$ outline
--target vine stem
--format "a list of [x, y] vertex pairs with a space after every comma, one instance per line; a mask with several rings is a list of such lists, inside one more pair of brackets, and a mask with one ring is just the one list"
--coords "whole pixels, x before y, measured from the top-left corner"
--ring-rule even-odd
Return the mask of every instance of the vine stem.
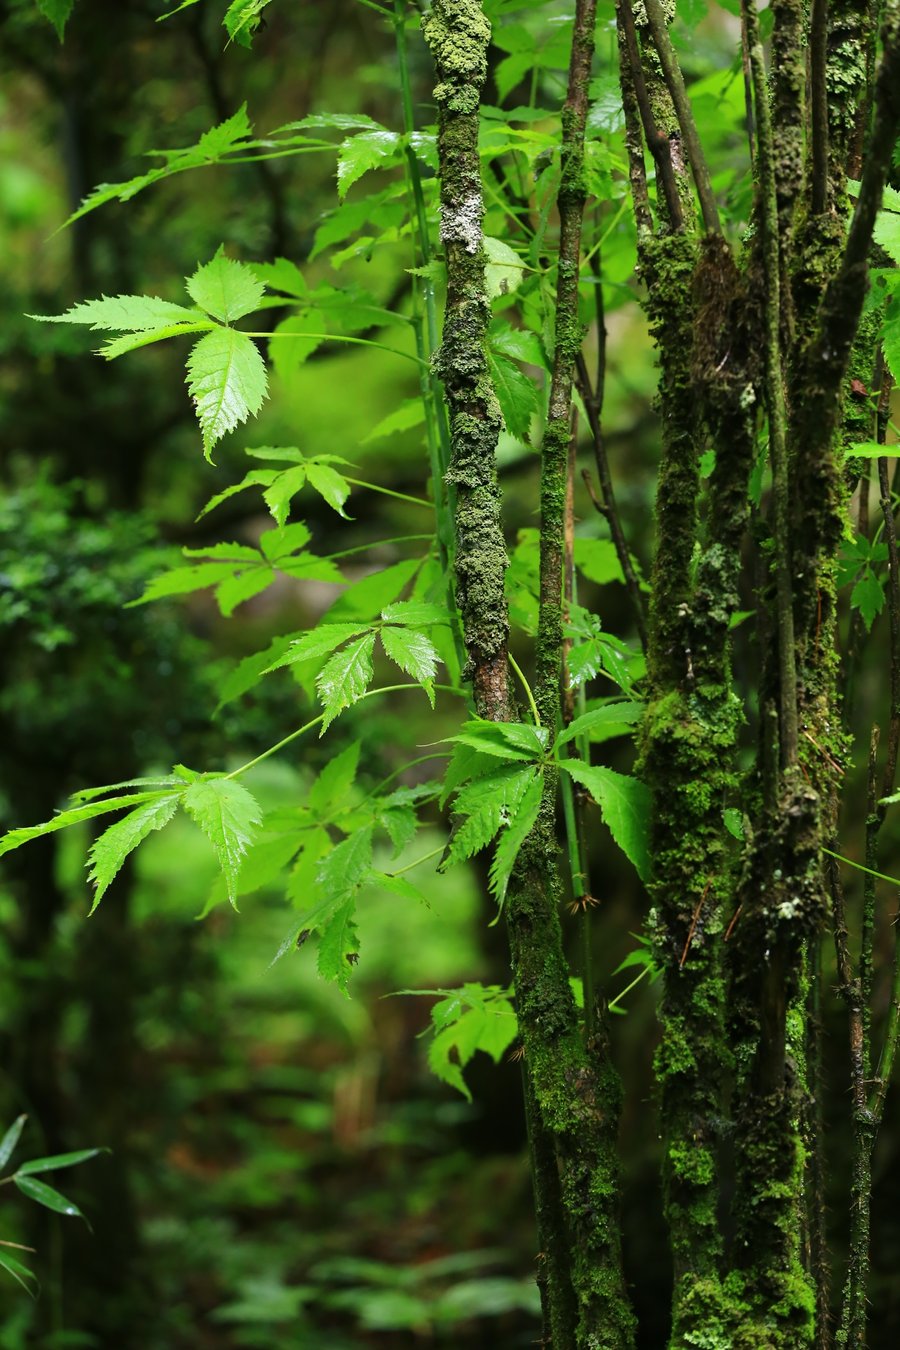
[[[326, 714], [323, 712], [300, 727], [257, 756], [225, 775], [224, 779], [235, 779], [277, 753], [325, 720]], [[422, 689], [419, 683], [406, 683], [381, 687], [367, 691], [360, 696], [359, 702], [374, 696], [409, 689]], [[459, 695], [465, 692], [454, 686], [437, 685], [433, 688]]]
[[539, 711], [530, 685], [526, 677], [518, 664], [512, 654], [508, 652], [507, 655], [509, 663], [520, 682], [525, 692], [536, 727], [542, 725]]
[[330, 333], [284, 333], [238, 330], [242, 332], [243, 336], [260, 339], [279, 340], [295, 338], [314, 339], [325, 341], [362, 345], [378, 349], [403, 358], [429, 369], [429, 363], [419, 356], [412, 353], [405, 352], [374, 340]]

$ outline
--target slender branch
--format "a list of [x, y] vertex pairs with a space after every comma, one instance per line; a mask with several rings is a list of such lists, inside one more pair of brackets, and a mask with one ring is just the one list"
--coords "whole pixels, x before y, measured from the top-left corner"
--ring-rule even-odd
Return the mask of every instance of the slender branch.
[[812, 155], [811, 209], [814, 215], [821, 215], [825, 211], [828, 200], [828, 114], [827, 79], [828, 0], [812, 0], [809, 43], [810, 77], [810, 100]]
[[[674, 231], [682, 230], [684, 224], [683, 211], [676, 181], [669, 139], [656, 123], [644, 77], [631, 0], [617, 0], [617, 15], [627, 54], [630, 84], [643, 128], [645, 140], [656, 165], [657, 177], [662, 186], [669, 222]], [[638, 216], [639, 227], [644, 217], [645, 193], [635, 199], [636, 208], [641, 212]], [[632, 183], [635, 176], [632, 168]]]
[[757, 166], [764, 265], [766, 274], [765, 327], [766, 387], [773, 480], [779, 674], [780, 752], [783, 769], [797, 762], [798, 728], [795, 650], [789, 525], [790, 511], [786, 434], [787, 420], [782, 368], [780, 337], [781, 314], [779, 233], [773, 138], [766, 73], [757, 12], [751, 0], [743, 0], [742, 6], [754, 87], [757, 124]]
[[710, 179], [709, 171], [699, 138], [679, 63], [670, 36], [661, 0], [645, 0], [645, 4], [649, 27], [675, 111], [687, 155], [692, 171], [706, 231], [711, 234], [721, 234], [721, 226]]

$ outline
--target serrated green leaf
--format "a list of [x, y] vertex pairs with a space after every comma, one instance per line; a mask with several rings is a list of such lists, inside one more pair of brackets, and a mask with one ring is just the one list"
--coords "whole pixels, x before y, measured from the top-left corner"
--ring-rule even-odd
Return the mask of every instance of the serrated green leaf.
[[74, 7], [74, 0], [37, 0], [37, 7], [39, 11], [54, 27], [60, 42], [63, 42], [65, 27]]
[[342, 898], [356, 890], [371, 867], [374, 829], [371, 823], [356, 830], [332, 849], [318, 865], [316, 876], [317, 885], [324, 897]]
[[520, 287], [524, 273], [524, 263], [518, 254], [504, 241], [498, 238], [487, 236], [482, 240], [487, 260], [485, 270], [485, 284], [488, 297], [493, 298], [511, 293]]
[[884, 325], [881, 337], [886, 364], [892, 372], [900, 371], [900, 317]]
[[350, 519], [342, 507], [350, 494], [350, 487], [345, 478], [330, 466], [312, 461], [307, 468], [309, 484], [343, 519]]
[[[318, 893], [319, 887], [317, 872], [322, 860], [332, 851], [332, 842], [327, 830], [321, 827], [314, 827], [303, 832], [300, 851], [293, 865], [286, 889], [287, 896], [295, 908], [302, 910], [308, 906], [310, 896]], [[307, 926], [306, 916], [302, 916], [301, 928]], [[325, 898], [334, 900], [333, 895]]]
[[900, 265], [900, 215], [890, 211], [883, 210], [878, 213], [873, 232], [873, 241], [886, 251], [894, 263]]
[[209, 263], [200, 266], [186, 282], [188, 293], [197, 305], [223, 323], [229, 324], [258, 309], [266, 288], [250, 266], [226, 257], [221, 248]]
[[367, 885], [373, 885], [386, 892], [397, 895], [404, 899], [421, 903], [430, 909], [431, 905], [426, 895], [405, 876], [382, 873], [373, 871], [368, 874], [365, 880]]
[[262, 494], [265, 503], [279, 527], [285, 524], [293, 497], [302, 489], [306, 482], [307, 470], [305, 465], [299, 465], [274, 475], [267, 474], [271, 481]]
[[223, 18], [223, 23], [230, 38], [247, 47], [251, 45], [252, 36], [260, 21], [260, 16], [271, 0], [232, 0]]
[[851, 593], [851, 607], [859, 610], [868, 632], [870, 631], [874, 620], [884, 607], [885, 601], [885, 590], [883, 584], [873, 571], [867, 568], [862, 577], [856, 582]]
[[217, 778], [196, 781], [189, 786], [181, 798], [184, 809], [200, 827], [213, 845], [226, 883], [229, 901], [236, 907], [237, 886], [242, 859], [261, 822], [261, 811], [258, 803], [249, 791], [233, 779]]
[[23, 827], [11, 830], [0, 839], [0, 856], [15, 849], [32, 840], [110, 812], [138, 805], [158, 798], [161, 794], [157, 792], [147, 791], [91, 802], [62, 812], [47, 822], [31, 827]]
[[90, 912], [93, 913], [109, 886], [121, 868], [127, 856], [151, 833], [163, 828], [174, 816], [181, 794], [176, 793], [159, 797], [137, 808], [105, 830], [93, 843], [88, 853], [89, 880], [95, 884], [95, 892]]
[[456, 743], [445, 773], [439, 799], [439, 805], [443, 808], [450, 796], [466, 782], [495, 772], [497, 767], [495, 757], [486, 754], [482, 751], [464, 743]]
[[514, 815], [498, 840], [489, 874], [490, 888], [498, 904], [502, 908], [513, 868], [521, 848], [535, 824], [541, 805], [543, 786], [542, 775], [538, 774], [528, 785], [517, 807]]
[[642, 880], [648, 880], [650, 873], [649, 835], [650, 831], [651, 799], [646, 785], [636, 778], [621, 774], [602, 766], [590, 766], [579, 760], [563, 759], [559, 766], [586, 788], [600, 807], [603, 818], [616, 842], [633, 864]]
[[87, 325], [94, 331], [137, 332], [167, 328], [172, 325], [193, 324], [204, 317], [200, 311], [154, 297], [139, 295], [120, 295], [81, 302], [73, 306], [63, 314], [54, 316], [36, 315], [27, 316], [42, 322]]
[[539, 411], [539, 400], [537, 388], [529, 377], [512, 361], [489, 350], [488, 359], [491, 378], [504, 421], [510, 434], [526, 444], [530, 444], [530, 432], [532, 417]]
[[99, 1148], [92, 1148], [63, 1154], [38, 1158], [29, 1161], [21, 1165], [16, 1172], [16, 1176], [26, 1176], [48, 1171], [60, 1170], [72, 1166], [77, 1165], [103, 1153], [108, 1153], [109, 1149]]
[[290, 315], [277, 325], [269, 338], [269, 354], [273, 366], [280, 379], [290, 380], [307, 359], [324, 342], [325, 318], [319, 310], [309, 309], [302, 313]]
[[187, 594], [216, 584], [234, 573], [235, 564], [224, 562], [219, 563], [212, 562], [193, 566], [174, 568], [148, 582], [141, 597], [129, 603], [129, 607], [145, 604], [157, 599]]
[[643, 706], [637, 702], [613, 702], [591, 710], [575, 719], [558, 734], [554, 746], [554, 750], [581, 736], [590, 734], [598, 728], [610, 726], [621, 726], [624, 730], [641, 719], [644, 711]]
[[375, 632], [367, 632], [330, 658], [317, 677], [316, 684], [323, 704], [325, 715], [320, 735], [324, 733], [337, 716], [361, 697], [374, 675], [372, 656], [375, 639]]
[[337, 983], [339, 988], [346, 993], [354, 957], [359, 953], [359, 940], [354, 920], [356, 903], [352, 895], [339, 908], [320, 934], [317, 959], [317, 970], [324, 979]]
[[12, 1179], [18, 1190], [28, 1198], [55, 1212], [65, 1216], [85, 1218], [77, 1206], [53, 1188], [44, 1183], [27, 1176], [16, 1174]]
[[267, 374], [262, 358], [252, 339], [233, 329], [220, 328], [205, 335], [193, 347], [187, 363], [189, 391], [193, 400], [203, 436], [205, 456], [209, 460], [213, 447], [229, 431], [259, 411], [267, 395]]
[[0, 1144], [0, 1172], [7, 1165], [17, 1146], [27, 1119], [27, 1114], [21, 1114], [6, 1131]]
[[541, 342], [537, 334], [527, 329], [515, 328], [505, 319], [497, 317], [493, 320], [488, 328], [487, 341], [489, 349], [496, 354], [515, 360], [542, 367], [546, 367], [547, 362]]
[[360, 752], [360, 742], [355, 740], [325, 766], [310, 789], [307, 800], [309, 808], [318, 815], [327, 814], [333, 806], [338, 805], [345, 800], [355, 780]]
[[854, 443], [846, 447], [844, 453], [846, 458], [875, 458], [888, 457], [900, 455], [900, 443], [887, 445], [873, 440], [868, 440]]
[[424, 633], [411, 629], [387, 626], [381, 629], [381, 641], [386, 655], [402, 669], [420, 683], [434, 706], [433, 682], [437, 667], [438, 654], [434, 645]]
[[275, 579], [275, 572], [271, 566], [257, 566], [226, 578], [216, 587], [215, 598], [223, 617], [229, 617], [239, 605], [251, 599], [269, 587]]
[[428, 627], [436, 624], [447, 625], [451, 620], [445, 607], [417, 600], [408, 600], [391, 603], [382, 610], [381, 617], [384, 622], [401, 624], [407, 627]]
[[295, 298], [305, 298], [308, 292], [307, 283], [302, 273], [295, 263], [283, 257], [278, 257], [273, 263], [257, 263], [249, 264], [257, 277], [268, 289], [288, 295]]
[[548, 734], [545, 728], [523, 723], [503, 723], [473, 718], [466, 722], [460, 732], [448, 739], [451, 743], [467, 744], [487, 755], [509, 760], [532, 761], [541, 758], [546, 750]]
[[179, 786], [185, 779], [172, 774], [162, 776], [140, 777], [104, 786], [77, 790], [71, 796], [71, 801], [75, 804], [87, 802], [104, 795], [128, 787], [157, 789], [161, 791], [174, 786]]
[[280, 476], [276, 470], [252, 470], [238, 483], [232, 484], [210, 498], [198, 515], [196, 519], [199, 520], [225, 501], [241, 492], [253, 487], [267, 488]]
[[404, 401], [393, 411], [378, 422], [362, 441], [361, 444], [367, 444], [373, 441], [386, 438], [423, 424], [425, 419], [425, 410], [423, 401], [419, 398]]
[[367, 172], [382, 165], [396, 156], [401, 146], [401, 138], [397, 133], [381, 129], [373, 129], [364, 131], [343, 141], [338, 152], [337, 180], [339, 197], [343, 200], [349, 188]]
[[610, 582], [624, 580], [620, 562], [613, 542], [608, 540], [576, 538], [574, 542], [574, 559], [575, 565], [585, 578], [599, 584], [606, 584]]
[[267, 560], [273, 564], [279, 564], [284, 559], [304, 548], [311, 538], [310, 531], [304, 522], [299, 521], [263, 532], [259, 540], [260, 549]]
[[287, 651], [268, 668], [272, 670], [331, 653], [342, 644], [365, 630], [366, 625], [347, 623], [333, 623], [319, 625], [291, 643]]
[[463, 788], [459, 793], [454, 804], [454, 812], [466, 817], [449, 841], [445, 866], [472, 856], [488, 845], [502, 827], [514, 819], [523, 798], [537, 771], [533, 764], [519, 769], [504, 769], [479, 779]]
[[134, 333], [128, 333], [106, 342], [98, 349], [97, 354], [108, 360], [113, 360], [125, 354], [170, 338], [201, 332], [210, 332], [218, 327], [212, 319], [201, 319], [194, 322], [177, 324], [159, 329]]

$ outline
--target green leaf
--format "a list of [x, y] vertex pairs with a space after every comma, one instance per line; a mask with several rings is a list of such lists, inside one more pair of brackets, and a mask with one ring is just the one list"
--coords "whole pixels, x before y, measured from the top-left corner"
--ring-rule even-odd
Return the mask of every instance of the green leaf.
[[17, 1188], [22, 1194], [45, 1207], [57, 1213], [67, 1216], [85, 1218], [77, 1206], [57, 1191], [44, 1183], [27, 1176], [16, 1174], [12, 1179]]
[[421, 566], [422, 559], [408, 559], [391, 565], [367, 576], [347, 588], [331, 607], [326, 616], [329, 621], [338, 619], [371, 620], [380, 614], [386, 606], [396, 599]]
[[499, 838], [489, 873], [490, 888], [498, 904], [502, 908], [515, 861], [523, 844], [534, 826], [540, 809], [543, 789], [542, 775], [538, 773], [528, 785], [510, 822]]
[[845, 458], [875, 458], [895, 456], [900, 455], [900, 443], [887, 445], [873, 440], [868, 440], [851, 444], [845, 448]]
[[357, 181], [367, 172], [394, 158], [401, 146], [401, 138], [397, 133], [381, 129], [365, 130], [355, 136], [348, 138], [340, 145], [337, 168], [338, 194], [342, 201], [351, 185]]
[[356, 903], [352, 896], [344, 902], [321, 932], [318, 949], [317, 968], [320, 975], [327, 980], [336, 982], [341, 990], [346, 993], [352, 967], [359, 950], [359, 940], [354, 920]]
[[137, 808], [105, 830], [92, 844], [88, 856], [90, 868], [89, 880], [95, 883], [96, 888], [90, 912], [94, 911], [128, 855], [151, 833], [164, 827], [174, 816], [181, 794], [177, 793], [159, 797]]
[[523, 278], [525, 265], [520, 257], [509, 245], [499, 238], [486, 236], [483, 241], [487, 262], [485, 269], [485, 284], [488, 297], [493, 298], [511, 293], [519, 287]]
[[197, 305], [222, 322], [228, 324], [258, 309], [266, 288], [250, 266], [228, 258], [221, 248], [209, 263], [200, 266], [186, 282], [188, 292]]
[[[16, 1279], [31, 1297], [35, 1297], [38, 1286], [37, 1276], [15, 1258], [0, 1248], [0, 1266]], [[28, 1284], [29, 1280], [34, 1282], [34, 1291]]]
[[99, 1148], [92, 1148], [59, 1155], [43, 1157], [28, 1161], [19, 1167], [15, 1175], [20, 1177], [48, 1171], [59, 1170], [82, 1163], [102, 1153], [108, 1153], [109, 1149]]
[[537, 772], [535, 765], [529, 765], [520, 769], [507, 768], [479, 779], [463, 788], [454, 802], [454, 812], [467, 817], [449, 840], [446, 861], [441, 862], [439, 869], [472, 856], [488, 845], [503, 826], [508, 824], [513, 820], [524, 797]]
[[165, 328], [171, 325], [192, 324], [204, 318], [200, 311], [154, 297], [139, 295], [120, 295], [77, 303], [63, 314], [54, 316], [36, 315], [27, 316], [42, 322], [88, 325], [93, 331], [105, 330], [123, 332], [135, 332]]
[[305, 485], [307, 477], [307, 466], [299, 465], [275, 475], [270, 484], [263, 492], [263, 498], [267, 507], [278, 525], [283, 526], [287, 519], [292, 499]]
[[32, 840], [108, 813], [158, 799], [161, 793], [148, 791], [91, 802], [63, 811], [49, 821], [35, 826], [13, 829], [0, 839], [0, 856], [15, 849]]
[[511, 359], [542, 367], [546, 366], [546, 360], [541, 342], [537, 334], [527, 329], [515, 328], [506, 320], [498, 317], [493, 320], [489, 326], [487, 338], [489, 348], [495, 353]]
[[183, 323], [141, 332], [129, 333], [104, 343], [97, 354], [109, 361], [133, 351], [170, 338], [200, 332], [210, 332], [218, 326], [210, 319], [201, 318], [191, 323]]
[[261, 821], [260, 805], [249, 791], [233, 779], [216, 778], [196, 781], [189, 786], [182, 797], [183, 807], [205, 833], [213, 845], [224, 877], [230, 903], [236, 907], [237, 886], [242, 859]]
[[345, 478], [330, 466], [312, 461], [307, 468], [309, 484], [343, 519], [350, 519], [343, 509], [344, 504], [350, 494], [350, 487]]
[[262, 553], [269, 562], [276, 565], [286, 558], [303, 549], [311, 537], [309, 529], [304, 522], [299, 521], [266, 531], [260, 536], [259, 543]]
[[254, 263], [250, 265], [257, 278], [266, 285], [268, 289], [283, 293], [295, 298], [305, 298], [308, 292], [306, 280], [296, 264], [280, 256], [271, 263]]
[[437, 667], [438, 653], [430, 639], [420, 632], [410, 629], [386, 626], [380, 630], [381, 641], [387, 656], [422, 685], [434, 708], [434, 697], [433, 682]]
[[884, 324], [882, 335], [882, 343], [886, 363], [892, 372], [900, 369], [900, 317]]
[[491, 378], [508, 432], [526, 445], [530, 443], [530, 432], [532, 417], [539, 411], [539, 400], [537, 388], [529, 377], [511, 360], [488, 351], [488, 360]]
[[37, 0], [37, 7], [39, 11], [54, 27], [61, 43], [63, 40], [65, 27], [74, 7], [74, 0]]
[[328, 814], [331, 808], [344, 802], [355, 780], [360, 752], [360, 741], [355, 741], [327, 764], [311, 787], [307, 800], [310, 809], [318, 815]]
[[867, 631], [870, 631], [873, 623], [878, 614], [882, 611], [885, 603], [885, 591], [882, 583], [872, 570], [867, 568], [862, 577], [856, 582], [851, 593], [851, 607], [859, 610], [865, 624]]
[[324, 733], [340, 712], [350, 706], [362, 696], [374, 675], [372, 656], [375, 639], [375, 632], [367, 632], [331, 657], [318, 675], [316, 683], [324, 707], [325, 715], [320, 735]]
[[261, 11], [268, 6], [269, 0], [232, 0], [223, 18], [223, 22], [230, 39], [239, 42], [242, 46], [250, 47], [253, 33], [259, 25]]
[[398, 895], [402, 898], [424, 904], [427, 908], [431, 908], [428, 897], [405, 876], [376, 872], [370, 872], [366, 878], [366, 884], [375, 886], [389, 893]]
[[230, 485], [209, 499], [196, 518], [198, 521], [226, 500], [251, 487], [267, 488], [277, 480], [280, 476], [276, 470], [252, 470], [238, 483]]
[[27, 1114], [21, 1114], [8, 1129], [0, 1142], [0, 1171], [6, 1167], [16, 1148], [27, 1119]]
[[267, 381], [265, 365], [253, 340], [236, 330], [221, 328], [207, 334], [195, 344], [187, 362], [189, 390], [194, 403], [203, 436], [205, 457], [210, 460], [213, 447], [229, 431], [259, 411], [266, 397]]
[[321, 312], [315, 309], [308, 309], [302, 313], [290, 315], [277, 325], [269, 339], [269, 356], [278, 378], [289, 381], [313, 352], [326, 340], [324, 336], [325, 320]]
[[882, 210], [878, 215], [873, 232], [873, 240], [886, 251], [894, 263], [900, 265], [900, 215]]
[[374, 825], [370, 823], [355, 831], [329, 851], [318, 865], [316, 872], [317, 887], [324, 899], [341, 900], [354, 892], [370, 869], [372, 864]]
[[590, 766], [579, 760], [569, 759], [560, 761], [560, 767], [586, 788], [600, 807], [603, 818], [616, 842], [633, 864], [642, 880], [646, 881], [650, 874], [649, 838], [651, 802], [649, 790], [640, 780], [600, 766]]
[[344, 642], [364, 631], [366, 625], [347, 623], [334, 623], [332, 624], [321, 624], [293, 642], [285, 653], [268, 668], [272, 670], [331, 653]]
[[624, 580], [620, 562], [613, 542], [609, 540], [576, 538], [574, 542], [574, 559], [576, 567], [586, 579], [602, 585], [611, 582]]
[[393, 411], [376, 424], [374, 428], [362, 440], [361, 444], [367, 444], [373, 441], [386, 438], [423, 424], [425, 419], [425, 410], [423, 401], [419, 398], [404, 401]]
[[623, 734], [629, 726], [640, 721], [644, 711], [642, 704], [635, 702], [613, 702], [591, 710], [575, 719], [559, 733], [554, 744], [554, 751], [563, 745], [583, 735], [588, 735], [597, 729], [610, 726], [621, 727]]
[[142, 595], [139, 599], [129, 603], [129, 607], [145, 604], [157, 599], [186, 594], [209, 587], [220, 582], [233, 574], [235, 564], [224, 562], [174, 568], [148, 582]]
[[741, 812], [736, 808], [726, 808], [723, 813], [723, 822], [728, 832], [736, 839], [742, 840], [744, 836], [743, 817]]
[[473, 718], [466, 722], [460, 732], [447, 739], [452, 743], [470, 745], [485, 754], [508, 760], [531, 761], [543, 758], [548, 739], [547, 729], [524, 723], [503, 723]]
[[382, 610], [381, 617], [384, 622], [402, 624], [407, 627], [427, 627], [437, 624], [448, 624], [450, 621], [447, 608], [417, 600], [408, 600], [391, 603]]

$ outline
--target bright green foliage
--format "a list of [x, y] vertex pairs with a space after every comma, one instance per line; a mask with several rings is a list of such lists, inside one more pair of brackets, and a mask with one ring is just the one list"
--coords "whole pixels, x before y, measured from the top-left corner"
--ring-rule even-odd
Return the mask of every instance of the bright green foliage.
[[242, 860], [256, 832], [261, 820], [260, 808], [252, 794], [238, 782], [227, 778], [209, 778], [195, 781], [189, 785], [182, 797], [183, 808], [198, 824], [213, 844], [226, 884], [229, 900], [236, 904], [237, 883]]
[[120, 332], [144, 332], [182, 323], [194, 323], [203, 317], [201, 309], [191, 309], [156, 297], [122, 295], [78, 303], [60, 316], [30, 316], [42, 322], [88, 325], [93, 331], [108, 330]]
[[[11, 1181], [21, 1194], [55, 1213], [69, 1217], [85, 1218], [80, 1209], [54, 1188], [34, 1178], [36, 1174], [64, 1169], [90, 1160], [107, 1149], [91, 1148], [57, 1155], [40, 1157], [21, 1164], [14, 1173], [0, 1179], [0, 1184]], [[5, 1244], [0, 1240], [0, 1268], [4, 1269], [30, 1294], [37, 1294], [37, 1280], [33, 1272], [15, 1257], [10, 1255]], [[0, 1142], [0, 1172], [4, 1169], [16, 1150], [27, 1119], [24, 1114], [18, 1117], [8, 1129]]]
[[318, 948], [317, 969], [323, 978], [336, 982], [343, 992], [347, 992], [350, 970], [358, 958], [359, 944], [357, 929], [354, 919], [355, 911], [355, 900], [349, 897], [322, 929]]
[[384, 128], [379, 127], [371, 130], [367, 130], [345, 140], [339, 149], [337, 175], [339, 196], [343, 199], [351, 186], [369, 171], [396, 157], [401, 144], [399, 135]]
[[223, 23], [230, 38], [247, 47], [251, 45], [252, 36], [259, 24], [262, 11], [266, 8], [271, 0], [232, 0], [223, 18]]
[[63, 40], [66, 24], [73, 11], [75, 0], [36, 0], [39, 12], [52, 23], [61, 42]]
[[214, 445], [229, 431], [259, 411], [266, 397], [267, 381], [266, 369], [258, 349], [252, 340], [236, 330], [220, 329], [205, 335], [192, 350], [187, 365], [189, 391], [194, 402], [204, 441], [204, 453], [209, 460]]
[[563, 760], [559, 765], [578, 782], [585, 786], [600, 807], [603, 818], [616, 842], [633, 864], [642, 880], [648, 879], [650, 867], [649, 836], [650, 816], [650, 795], [646, 786], [637, 779], [601, 766], [590, 766], [579, 760]]
[[230, 324], [259, 308], [265, 291], [265, 285], [252, 268], [228, 258], [221, 247], [211, 262], [199, 267], [186, 282], [188, 293], [197, 305], [224, 324]]
[[428, 1063], [434, 1073], [471, 1101], [471, 1094], [461, 1073], [477, 1051], [486, 1052], [497, 1064], [516, 1038], [518, 1030], [511, 990], [472, 982], [458, 989], [410, 990], [398, 991], [407, 994], [437, 996], [440, 1001], [431, 1009], [432, 1037], [428, 1052]]
[[96, 839], [89, 852], [90, 873], [89, 880], [95, 882], [95, 891], [91, 912], [95, 909], [126, 858], [149, 834], [164, 827], [172, 819], [178, 806], [180, 793], [156, 798], [134, 810], [106, 830]]
[[226, 500], [251, 487], [261, 488], [264, 501], [279, 526], [283, 526], [287, 519], [293, 498], [306, 486], [312, 487], [341, 517], [348, 518], [343, 508], [351, 489], [343, 475], [331, 466], [348, 462], [341, 457], [328, 454], [306, 456], [294, 447], [263, 447], [247, 450], [248, 455], [255, 459], [287, 463], [289, 468], [252, 470], [239, 482], [224, 489], [209, 500], [198, 518], [202, 517]]
[[322, 735], [337, 715], [362, 697], [374, 675], [372, 656], [376, 635], [370, 631], [355, 640], [331, 657], [317, 677], [317, 686], [324, 708]]

